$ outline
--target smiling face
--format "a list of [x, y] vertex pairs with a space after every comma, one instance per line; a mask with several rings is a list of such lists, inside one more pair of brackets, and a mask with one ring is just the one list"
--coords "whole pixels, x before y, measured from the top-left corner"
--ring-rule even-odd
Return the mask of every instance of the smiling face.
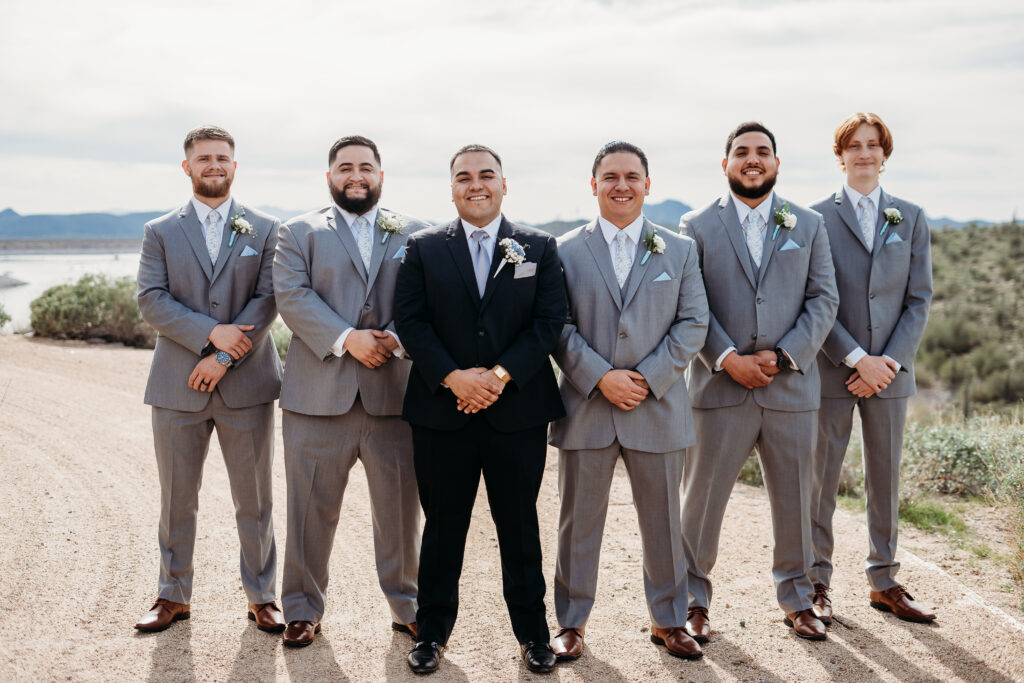
[[361, 145], [347, 145], [337, 150], [330, 169], [326, 174], [330, 192], [335, 202], [343, 209], [355, 215], [361, 215], [371, 209], [379, 200], [382, 190], [383, 174], [371, 148]]
[[476, 227], [485, 227], [500, 215], [502, 199], [507, 192], [506, 180], [502, 175], [501, 166], [489, 152], [473, 151], [461, 154], [455, 159], [451, 169], [452, 199], [460, 217]]
[[840, 155], [840, 163], [847, 176], [847, 182], [853, 187], [869, 187], [873, 189], [878, 183], [879, 175], [886, 158], [881, 141], [880, 132], [876, 126], [866, 123], [861, 123], [857, 128]]
[[182, 162], [182, 167], [185, 173], [191, 180], [195, 196], [200, 199], [221, 200], [228, 198], [237, 163], [233, 159], [233, 151], [230, 144], [225, 140], [206, 139], [196, 141], [188, 150], [187, 159]]
[[625, 228], [641, 214], [645, 196], [649, 196], [650, 180], [638, 155], [628, 152], [615, 152], [606, 155], [599, 163], [595, 175], [591, 180], [592, 193], [597, 197], [601, 216], [620, 228]]
[[773, 189], [780, 161], [774, 154], [771, 140], [765, 133], [752, 131], [737, 136], [733, 141], [727, 157], [723, 160], [722, 165], [732, 191], [742, 199], [761, 200]]

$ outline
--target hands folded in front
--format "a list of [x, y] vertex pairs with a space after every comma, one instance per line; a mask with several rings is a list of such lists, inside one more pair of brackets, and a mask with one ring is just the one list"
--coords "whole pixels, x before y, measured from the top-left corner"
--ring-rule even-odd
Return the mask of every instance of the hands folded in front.
[[385, 331], [369, 329], [357, 330], [353, 329], [347, 336], [343, 345], [346, 351], [368, 368], [373, 369], [382, 365], [389, 360], [394, 350], [398, 347], [398, 343], [394, 336]]
[[855, 371], [846, 382], [847, 389], [856, 396], [864, 399], [885, 389], [895, 377], [898, 367], [895, 362], [880, 356], [872, 356], [868, 355], [860, 359], [855, 366]]
[[501, 394], [505, 385], [490, 368], [475, 367], [470, 369], [452, 371], [444, 380], [444, 384], [457, 396], [457, 409], [468, 414], [475, 413], [487, 408], [495, 402]]
[[617, 407], [625, 411], [631, 410], [639, 405], [647, 396], [649, 392], [649, 386], [643, 375], [635, 370], [621, 369], [613, 369], [604, 374], [596, 386], [608, 401]]
[[722, 361], [721, 366], [734, 381], [748, 389], [767, 386], [779, 371], [775, 351], [764, 349], [748, 355], [741, 355], [735, 351], [726, 356]]

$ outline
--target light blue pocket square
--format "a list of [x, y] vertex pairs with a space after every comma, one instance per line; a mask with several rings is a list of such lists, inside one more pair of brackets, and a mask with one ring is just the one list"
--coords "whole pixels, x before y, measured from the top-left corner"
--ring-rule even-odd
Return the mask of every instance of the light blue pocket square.
[[399, 259], [403, 258], [406, 250], [406, 245], [402, 245], [394, 254], [393, 259]]
[[241, 257], [245, 257], [258, 255], [258, 252], [250, 246], [247, 245], [241, 253]]
[[780, 249], [780, 251], [795, 250], [802, 248], [803, 247], [791, 239], [788, 239], [783, 245]]
[[885, 244], [896, 243], [905, 241], [899, 236], [899, 234], [894, 232], [893, 231], [885, 242]]
[[658, 282], [669, 281], [673, 279], [669, 275], [667, 272], [661, 272], [663, 273], [653, 280], [653, 282]]

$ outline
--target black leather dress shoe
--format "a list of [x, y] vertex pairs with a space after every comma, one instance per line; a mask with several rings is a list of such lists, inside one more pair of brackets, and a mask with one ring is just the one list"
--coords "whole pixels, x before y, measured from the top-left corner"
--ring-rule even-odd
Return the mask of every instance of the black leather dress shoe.
[[522, 656], [527, 668], [536, 673], [550, 673], [553, 669], [556, 663], [557, 659], [555, 654], [548, 642], [528, 642], [521, 645], [522, 651]]
[[427, 674], [435, 672], [438, 667], [441, 654], [441, 646], [434, 642], [427, 642], [419, 641], [410, 652], [407, 658], [410, 669], [417, 674]]

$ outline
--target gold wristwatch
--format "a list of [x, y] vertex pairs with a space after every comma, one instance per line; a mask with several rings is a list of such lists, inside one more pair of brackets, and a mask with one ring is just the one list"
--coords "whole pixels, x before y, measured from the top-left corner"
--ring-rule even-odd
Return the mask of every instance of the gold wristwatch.
[[497, 377], [500, 380], [507, 385], [511, 380], [511, 375], [500, 365], [495, 365], [492, 371]]

